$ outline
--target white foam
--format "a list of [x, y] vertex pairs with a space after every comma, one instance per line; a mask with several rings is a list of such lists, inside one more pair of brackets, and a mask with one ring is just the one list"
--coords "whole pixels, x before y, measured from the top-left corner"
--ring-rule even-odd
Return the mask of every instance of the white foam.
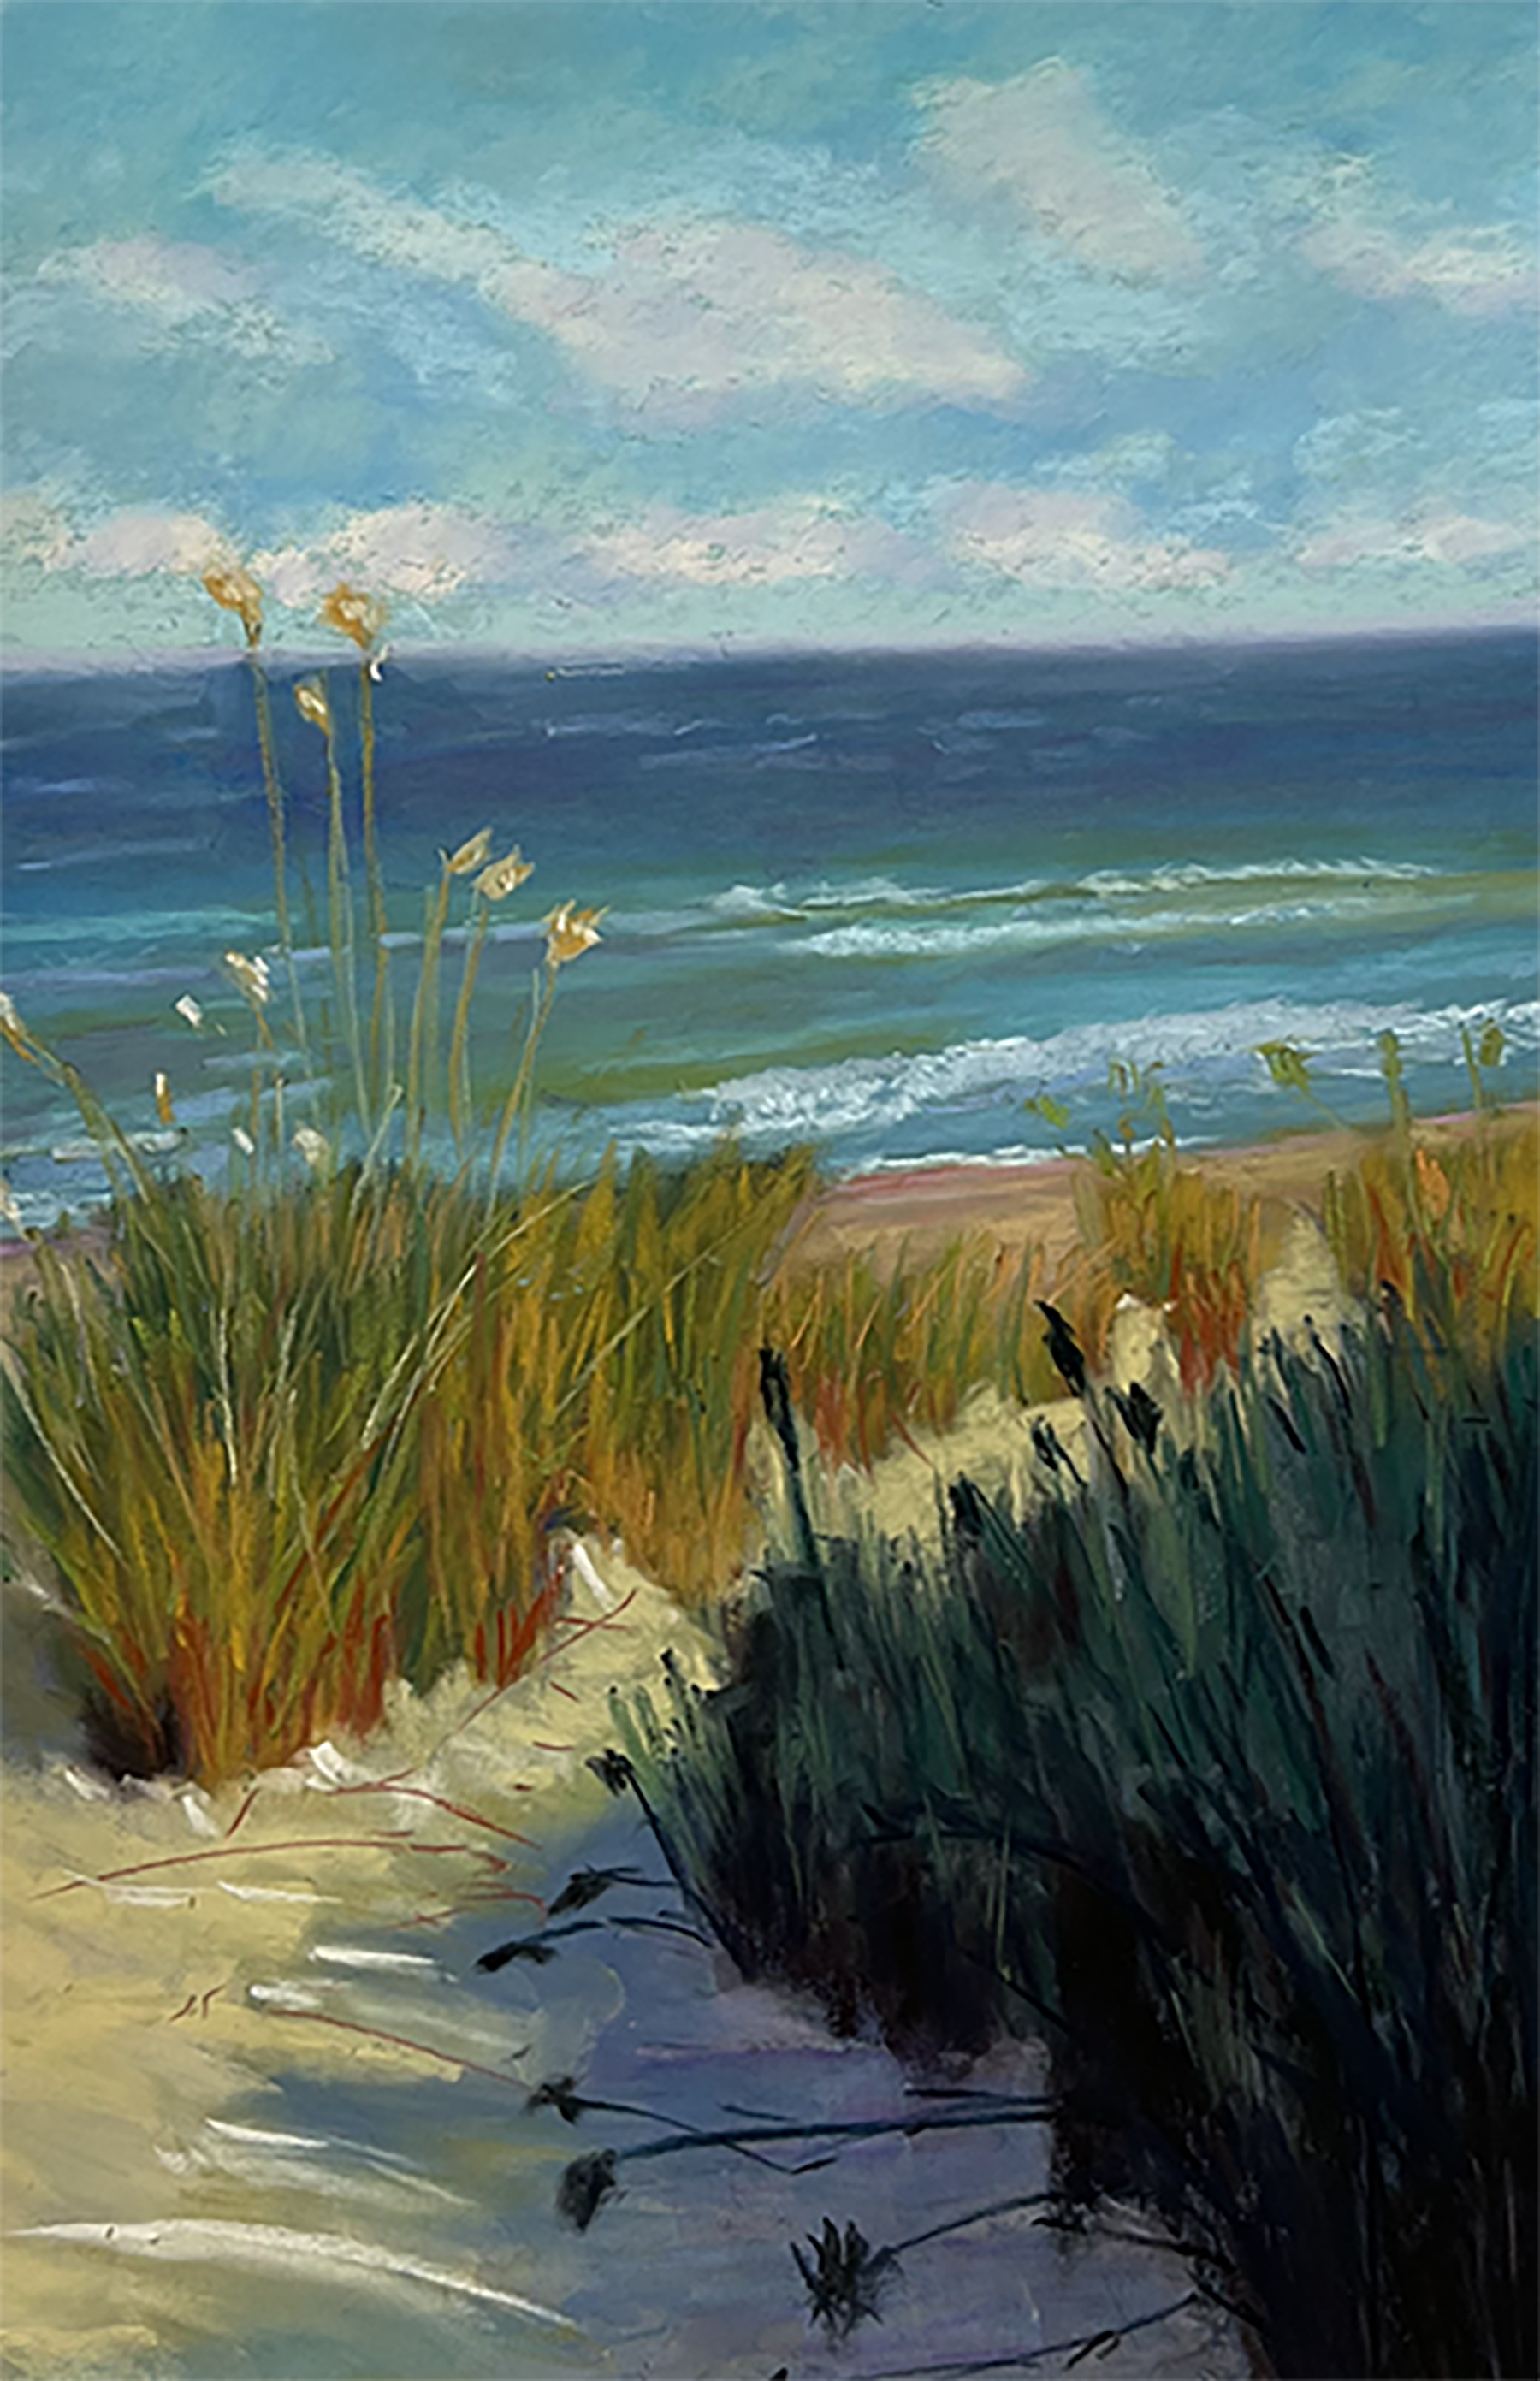
[[1381, 1032], [1395, 1032], [1408, 1063], [1459, 1063], [1461, 1026], [1478, 1032], [1488, 1020], [1497, 1023], [1515, 1050], [1540, 1047], [1540, 1001], [1499, 1001], [1481, 1008], [1454, 1007], [1423, 1012], [1407, 1004], [1332, 1003], [1314, 1006], [1281, 1000], [1234, 1004], [1217, 1010], [1119, 1020], [1074, 1027], [1040, 1039], [1023, 1036], [954, 1044], [935, 1052], [845, 1060], [818, 1068], [770, 1068], [725, 1081], [696, 1098], [707, 1112], [699, 1134], [729, 1128], [790, 1141], [887, 1131], [912, 1117], [1051, 1091], [1065, 1093], [1102, 1087], [1111, 1059], [1136, 1056], [1143, 1067], [1159, 1062], [1174, 1076], [1189, 1068], [1201, 1080], [1220, 1074], [1265, 1081], [1257, 1045], [1281, 1040], [1308, 1050], [1322, 1069], [1362, 1063]]
[[956, 957], [991, 949], [1043, 947], [1068, 943], [1167, 940], [1192, 934], [1241, 932], [1269, 926], [1318, 923], [1370, 915], [1378, 906], [1372, 896], [1356, 894], [1323, 899], [1268, 903], [1231, 911], [1179, 910], [1137, 912], [1092, 912], [1069, 907], [1035, 910], [988, 922], [971, 924], [908, 925], [860, 924], [838, 927], [799, 939], [791, 947], [800, 954], [823, 959]]

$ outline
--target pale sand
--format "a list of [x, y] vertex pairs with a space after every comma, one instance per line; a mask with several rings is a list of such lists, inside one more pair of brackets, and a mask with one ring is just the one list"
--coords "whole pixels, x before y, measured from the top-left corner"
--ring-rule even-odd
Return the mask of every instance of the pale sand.
[[[258, 1780], [212, 1796], [166, 1784], [115, 1789], [58, 1757], [27, 1767], [10, 1679], [0, 1850], [5, 1917], [0, 2039], [6, 2092], [0, 2174], [5, 2281], [3, 2371], [33, 2381], [86, 2371], [106, 2381], [161, 2371], [162, 2351], [177, 2338], [180, 2284], [148, 2276], [141, 2265], [24, 2235], [32, 2227], [174, 2222], [190, 2213], [260, 2224], [273, 2221], [272, 2180], [242, 2171], [240, 2136], [220, 2133], [227, 2114], [260, 2127], [275, 2070], [342, 2080], [364, 2067], [401, 2078], [453, 2072], [458, 2059], [517, 2082], [573, 2064], [581, 2044], [538, 2040], [538, 2020], [446, 1990], [434, 1963], [438, 1927], [422, 1924], [407, 1938], [422, 1956], [421, 1993], [373, 1973], [347, 1947], [497, 1887], [544, 1892], [561, 1847], [610, 1806], [585, 1760], [615, 1739], [609, 1695], [656, 1685], [666, 1646], [701, 1680], [710, 1675], [711, 1650], [703, 1630], [616, 1556], [597, 1547], [575, 1569], [570, 1618], [548, 1656], [495, 1703], [459, 1671], [422, 1699], [397, 1690], [385, 1728], [365, 1745], [328, 1746]], [[411, 2252], [433, 2193], [420, 2176], [362, 2172], [336, 2211]], [[512, 2242], [488, 2270], [466, 2257], [462, 2280], [548, 2302], [552, 2279]], [[257, 2310], [272, 2276], [257, 2273], [217, 2285], [230, 2324]], [[434, 2046], [440, 2057], [283, 2013], [308, 2008], [349, 2025], [380, 2025]], [[539, 1921], [527, 1900], [486, 1901], [488, 1932], [519, 1933]], [[297, 2149], [295, 2204], [314, 2221], [314, 2181]], [[315, 1938], [342, 1948], [330, 1965], [314, 1956]], [[548, 2370], [536, 2348], [525, 2374]]]

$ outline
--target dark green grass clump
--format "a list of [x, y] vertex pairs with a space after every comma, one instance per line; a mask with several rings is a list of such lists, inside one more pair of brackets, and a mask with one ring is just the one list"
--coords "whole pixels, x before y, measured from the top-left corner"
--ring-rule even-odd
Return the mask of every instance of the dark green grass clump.
[[1528, 1330], [1483, 1360], [1427, 1348], [1396, 1310], [1334, 1350], [1269, 1349], [1212, 1398], [1198, 1445], [1179, 1450], [1090, 1394], [1098, 1462], [1087, 1485], [1045, 1441], [1044, 1496], [1020, 1516], [957, 1483], [939, 1561], [884, 1541], [815, 1541], [766, 1572], [741, 1626], [730, 1684], [705, 1696], [675, 1682], [665, 1719], [645, 1708], [628, 1729], [637, 1780], [670, 1855], [742, 1968], [812, 1987], [838, 2026], [874, 2025], [911, 2055], [974, 2050], [1006, 2028], [1045, 2038], [1059, 2106], [1058, 2180], [1069, 2202], [1130, 2189], [1155, 2198], [1226, 2275], [1278, 2372], [1299, 2375], [1518, 2375], [1535, 2372], [1535, 2045], [1536, 1358]]

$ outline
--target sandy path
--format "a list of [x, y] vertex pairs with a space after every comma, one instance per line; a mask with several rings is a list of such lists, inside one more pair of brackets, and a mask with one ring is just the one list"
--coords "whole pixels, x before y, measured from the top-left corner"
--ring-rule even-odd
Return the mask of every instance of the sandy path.
[[[607, 1585], [575, 1578], [572, 1614], [547, 1656], [495, 1703], [459, 1673], [421, 1701], [400, 1691], [385, 1728], [367, 1746], [326, 1747], [218, 1797], [161, 1784], [116, 1790], [54, 1751], [29, 1764], [22, 1729], [67, 1741], [63, 1714], [6, 1669], [7, 1749], [0, 1817], [4, 1984], [0, 2016], [6, 2102], [0, 2169], [5, 2242], [4, 2371], [28, 2376], [246, 2371], [238, 2351], [222, 2361], [209, 2344], [222, 2326], [267, 2323], [273, 2264], [233, 2277], [226, 2260], [191, 2281], [145, 2262], [153, 2243], [115, 2258], [104, 2228], [200, 2221], [366, 2236], [406, 2261], [435, 2187], [423, 2172], [354, 2159], [343, 2188], [331, 2161], [291, 2149], [292, 2189], [276, 2194], [257, 2156], [274, 2069], [385, 2082], [483, 2070], [518, 2082], [507, 2058], [529, 2027], [436, 1991], [405, 2015], [380, 2000], [381, 1980], [411, 1980], [404, 1967], [348, 1966], [345, 1947], [389, 1929], [428, 1973], [442, 1923], [478, 1909], [495, 1930], [533, 1924], [553, 1845], [603, 1813], [609, 1800], [583, 1764], [610, 1739], [609, 1693], [654, 1682], [666, 1644], [703, 1677], [706, 1640], [670, 1599], [613, 1561]], [[271, 2252], [310, 2282], [306, 2306], [319, 2340], [342, 2320], [332, 2373], [403, 2368], [390, 2325], [420, 2319], [419, 2370], [433, 2371], [432, 2324], [481, 2287], [545, 2304], [544, 2277], [514, 2249], [495, 2265], [438, 2257], [439, 2281], [327, 2271], [325, 2253]], [[348, 2030], [356, 2022], [426, 2042], [439, 2057]], [[313, 1983], [309, 2007], [347, 2023], [320, 2025], [304, 2017], [294, 1972]], [[543, 2372], [555, 2334], [536, 2324], [541, 2345], [517, 2370]], [[437, 2370], [515, 2371], [472, 2356]], [[509, 2310], [503, 2359], [530, 2326]], [[551, 2369], [594, 2369], [593, 2351], [562, 2358]], [[92, 2239], [37, 2232], [55, 2226], [97, 2228]], [[328, 1940], [345, 1955], [316, 1960]]]

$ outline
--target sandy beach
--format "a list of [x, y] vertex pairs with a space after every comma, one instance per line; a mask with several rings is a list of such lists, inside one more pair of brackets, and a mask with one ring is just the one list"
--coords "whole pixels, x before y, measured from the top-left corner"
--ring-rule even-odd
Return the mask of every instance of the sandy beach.
[[[932, 1256], [967, 1232], [984, 1231], [1008, 1248], [1040, 1242], [1051, 1264], [1068, 1254], [1079, 1239], [1074, 1186], [1089, 1161], [1068, 1155], [1034, 1164], [954, 1163], [853, 1176], [827, 1189], [797, 1227], [787, 1252], [799, 1264], [815, 1264], [860, 1249], [888, 1255], [902, 1245], [917, 1257]], [[1347, 1129], [1301, 1131], [1249, 1145], [1179, 1147], [1179, 1165], [1265, 1201], [1277, 1220], [1302, 1210], [1319, 1216], [1326, 1178], [1351, 1166], [1386, 1135]], [[1416, 1122], [1417, 1140], [1432, 1153], [1468, 1136], [1485, 1121], [1466, 1111]], [[1499, 1136], [1534, 1123], [1540, 1109], [1527, 1103], [1494, 1114], [1484, 1122]]]
[[[505, 2381], [638, 2375], [755, 2381], [780, 2366], [810, 2381], [855, 2381], [954, 2346], [955, 2304], [967, 2303], [966, 2344], [986, 2358], [1178, 2310], [1111, 2348], [1099, 2371], [1243, 2381], [1247, 2354], [1222, 2315], [1185, 2303], [1186, 2268], [1171, 2251], [1089, 2237], [1069, 2251], [1025, 2209], [937, 2256], [854, 2342], [832, 2345], [812, 2330], [787, 2243], [815, 2229], [834, 2198], [886, 2239], [1047, 2182], [1048, 2133], [1042, 2125], [911, 2142], [905, 2075], [876, 2044], [832, 2039], [814, 2009], [742, 1980], [689, 1923], [635, 1805], [612, 1802], [586, 1764], [616, 1735], [611, 1697], [657, 1688], [664, 1649], [703, 1682], [718, 1658], [710, 1634], [605, 1548], [574, 1566], [572, 1606], [545, 1659], [497, 1698], [457, 1672], [424, 1699], [401, 1691], [370, 1742], [324, 1743], [248, 1788], [112, 1787], [67, 1757], [67, 1716], [43, 1694], [10, 1716], [1, 1835], [6, 1907], [5, 2371], [21, 2381], [425, 2381], [433, 2374]], [[803, 2177], [719, 2152], [637, 2168], [587, 2236], [559, 2219], [556, 2187], [575, 2150], [656, 2137], [673, 2119], [708, 2130], [741, 2101], [840, 2120], [892, 2119], [893, 2131]], [[606, 1898], [550, 1965], [479, 1974], [476, 1959], [500, 1939], [532, 1933], [577, 1864], [630, 1862], [650, 1889]], [[590, 2118], [581, 2135], [525, 2103], [533, 2085], [575, 2074], [601, 2106], [660, 2112]], [[974, 2080], [1008, 2092], [1041, 2088], [1034, 2053], [1003, 2045]]]

